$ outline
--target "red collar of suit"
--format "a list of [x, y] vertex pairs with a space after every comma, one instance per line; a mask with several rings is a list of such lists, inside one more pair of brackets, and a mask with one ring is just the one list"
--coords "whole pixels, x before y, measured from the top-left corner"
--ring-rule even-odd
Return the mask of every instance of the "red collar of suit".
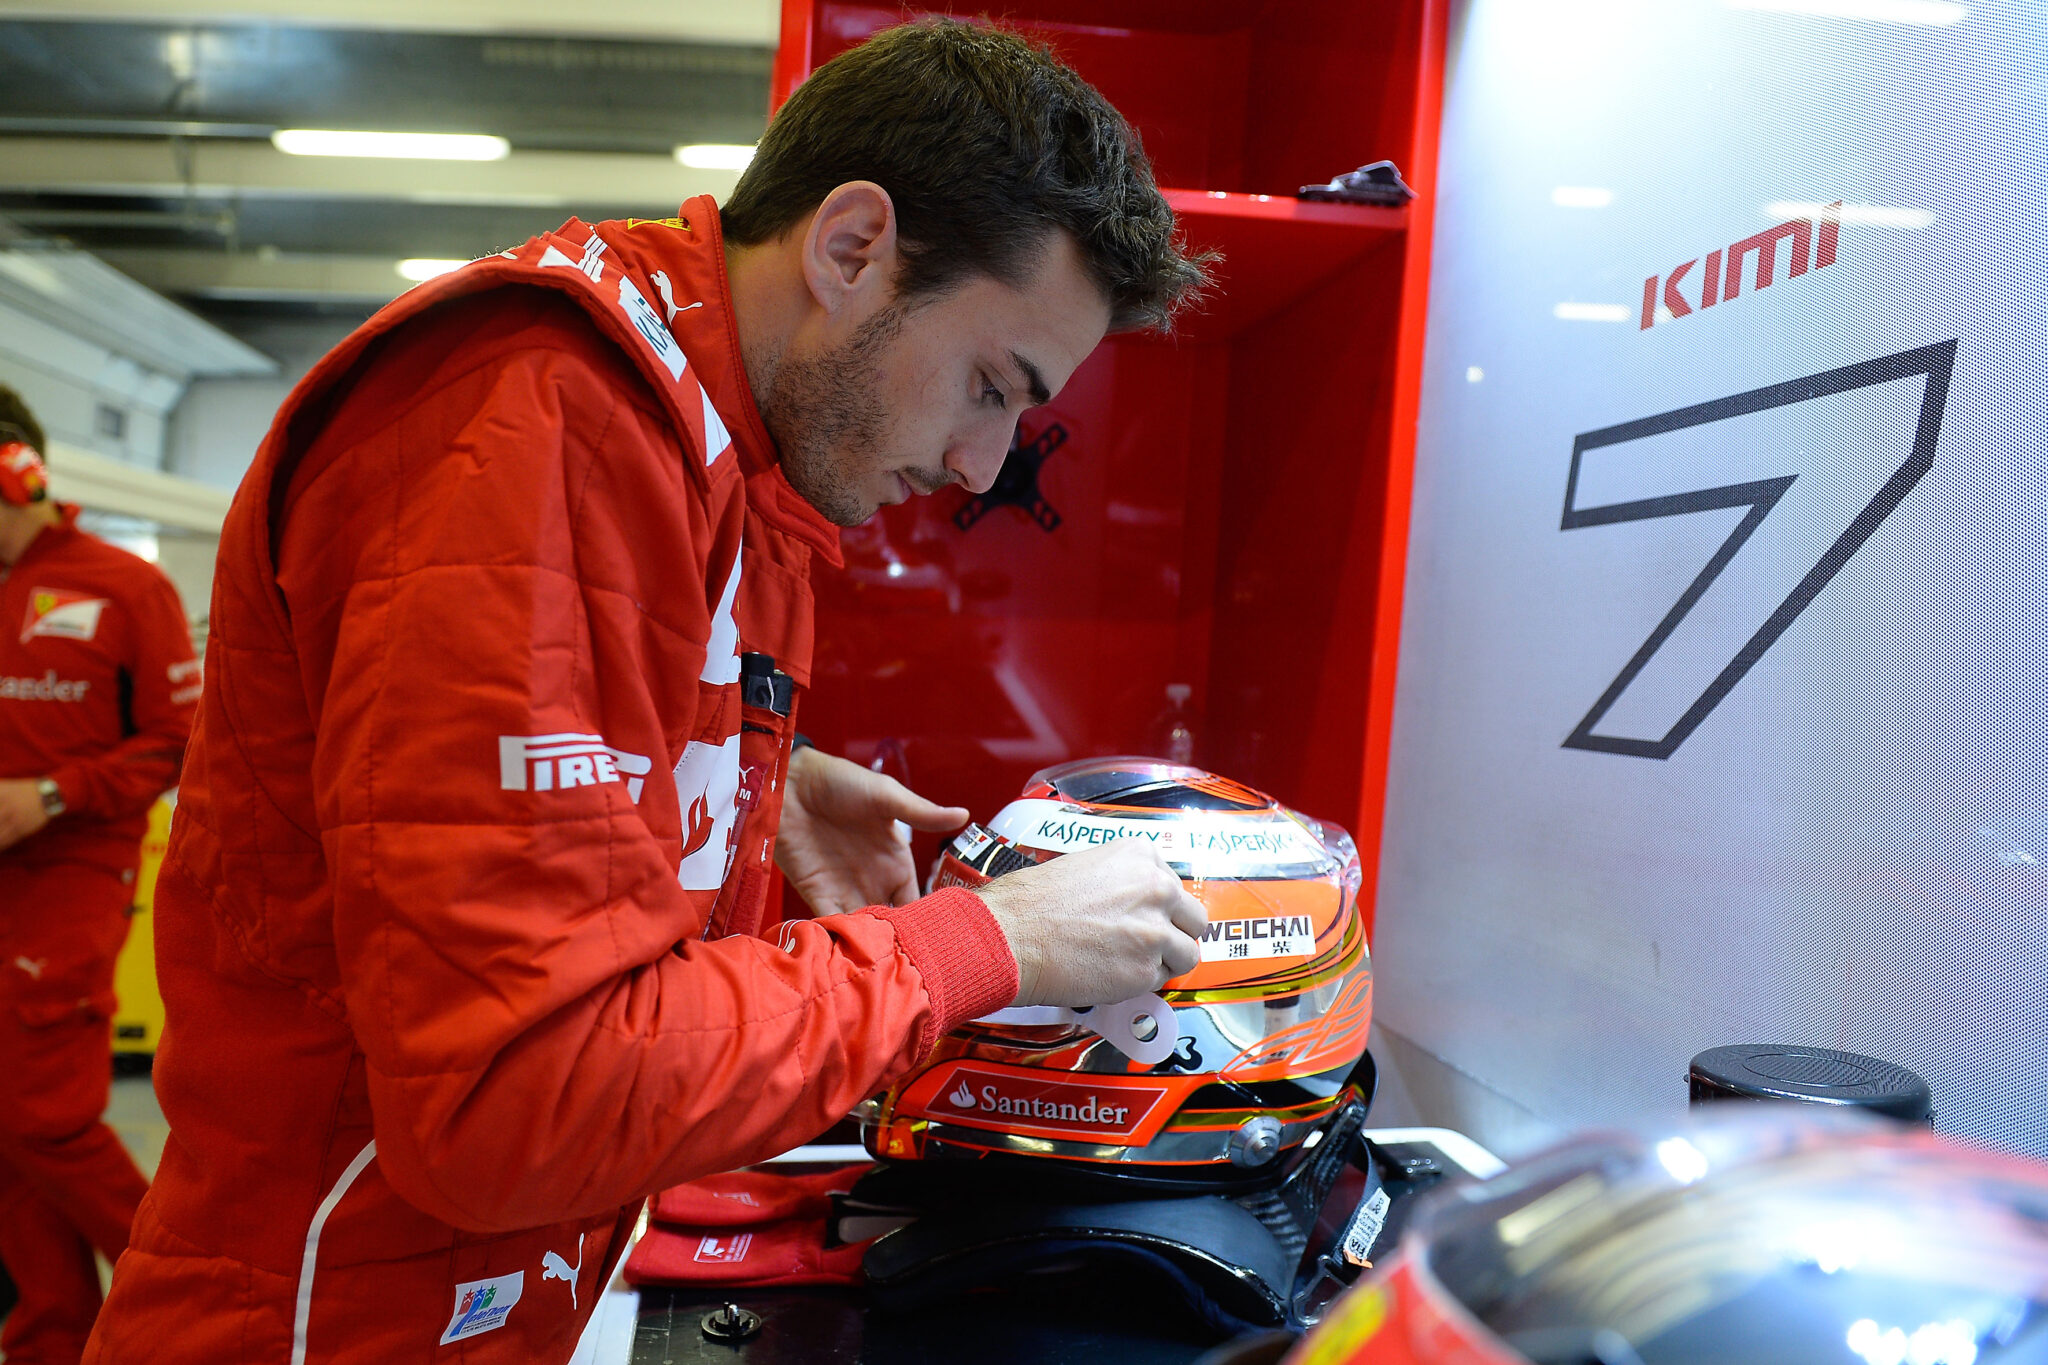
[[[839, 532], [789, 484], [780, 467], [779, 453], [765, 428], [746, 377], [726, 271], [720, 220], [714, 199], [702, 196], [686, 201], [674, 218], [609, 220], [592, 227], [574, 219], [540, 242], [552, 240], [565, 256], [574, 245], [578, 262], [611, 260], [639, 290], [639, 301], [622, 291], [619, 307], [646, 332], [649, 314], [640, 308], [641, 299], [681, 345], [697, 378], [726, 427], [748, 486], [748, 501], [769, 524], [809, 544], [836, 567], [841, 561]], [[659, 359], [661, 337], [648, 337]]]

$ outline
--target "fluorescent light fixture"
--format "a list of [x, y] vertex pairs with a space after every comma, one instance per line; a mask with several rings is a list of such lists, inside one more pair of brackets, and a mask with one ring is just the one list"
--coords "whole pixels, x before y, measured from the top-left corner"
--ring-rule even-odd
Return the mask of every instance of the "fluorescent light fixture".
[[308, 129], [285, 129], [274, 132], [271, 141], [278, 150], [291, 155], [373, 158], [487, 161], [503, 159], [511, 151], [508, 140], [493, 135], [355, 131]]
[[1632, 315], [1628, 306], [1620, 304], [1576, 302], [1560, 302], [1553, 307], [1553, 316], [1559, 320], [1585, 322], [1619, 323], [1628, 321]]
[[516, 193], [493, 190], [472, 191], [438, 188], [408, 192], [399, 197], [409, 203], [454, 206], [480, 206], [554, 209], [568, 207], [571, 201], [563, 195], [538, 193]]
[[1554, 205], [1567, 208], [1594, 209], [1609, 207], [1613, 200], [1613, 192], [1608, 188], [1581, 186], [1559, 186], [1553, 189], [1551, 197]]
[[[1910, 207], [1844, 203], [1834, 214], [1842, 224], [1905, 230], [1915, 230], [1929, 227], [1935, 220], [1935, 213], [1925, 209]], [[1776, 201], [1763, 206], [1764, 217], [1779, 221], [1798, 218], [1818, 219], [1831, 206], [1817, 202], [1793, 201]]]
[[751, 145], [729, 144], [693, 144], [678, 146], [674, 149], [674, 157], [680, 164], [694, 169], [711, 170], [744, 170], [754, 155], [755, 147]]
[[1723, 0], [1728, 8], [1876, 22], [1938, 27], [1954, 26], [1968, 15], [1968, 6], [1953, 0]]
[[470, 263], [467, 259], [424, 258], [407, 258], [396, 263], [396, 272], [407, 280], [417, 283], [454, 271]]

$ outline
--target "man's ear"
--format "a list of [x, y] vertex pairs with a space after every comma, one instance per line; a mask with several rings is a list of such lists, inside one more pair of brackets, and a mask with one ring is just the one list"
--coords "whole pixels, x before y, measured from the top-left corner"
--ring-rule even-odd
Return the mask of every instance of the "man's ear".
[[801, 267], [807, 288], [826, 313], [836, 316], [851, 306], [856, 317], [883, 306], [892, 295], [898, 260], [897, 230], [893, 202], [885, 189], [870, 181], [856, 181], [840, 185], [826, 195], [811, 220], [801, 246]]

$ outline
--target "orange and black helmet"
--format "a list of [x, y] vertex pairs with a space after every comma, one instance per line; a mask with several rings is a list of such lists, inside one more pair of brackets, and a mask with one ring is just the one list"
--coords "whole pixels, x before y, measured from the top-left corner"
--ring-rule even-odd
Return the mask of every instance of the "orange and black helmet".
[[922, 1068], [885, 1094], [863, 1128], [872, 1153], [891, 1160], [1024, 1156], [1167, 1185], [1228, 1184], [1269, 1178], [1340, 1110], [1370, 1099], [1371, 1071], [1366, 1055], [1373, 981], [1358, 900], [1361, 874], [1354, 842], [1341, 830], [1289, 810], [1264, 794], [1198, 769], [1139, 757], [1075, 762], [1041, 772], [986, 827], [970, 826], [943, 852], [931, 885], [981, 886], [1008, 872], [1077, 850], [1130, 838], [1156, 846], [1210, 914], [1198, 965], [1153, 996], [1082, 1012], [1046, 1007], [1011, 1008], [969, 1023], [944, 1038]]

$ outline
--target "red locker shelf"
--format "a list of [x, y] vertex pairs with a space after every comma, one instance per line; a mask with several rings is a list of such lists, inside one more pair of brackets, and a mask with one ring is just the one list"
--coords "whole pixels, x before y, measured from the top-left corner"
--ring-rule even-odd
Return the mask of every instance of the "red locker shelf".
[[1124, 34], [1141, 31], [1211, 34], [1248, 28], [1260, 18], [1261, 4], [1253, 0], [1150, 0], [1031, 0], [1026, 4], [989, 10], [1007, 19], [1027, 17], [1032, 23], [1078, 30]]
[[1169, 189], [1163, 191], [1193, 247], [1220, 249], [1224, 258], [1217, 272], [1221, 286], [1202, 313], [1182, 325], [1181, 335], [1197, 341], [1224, 339], [1274, 314], [1376, 244], [1406, 231], [1408, 210], [1304, 201], [1290, 197], [1203, 190]]
[[[802, 724], [822, 749], [881, 766], [935, 799], [989, 817], [1040, 766], [1084, 756], [1155, 749], [1168, 687], [1189, 687], [1199, 761], [1356, 834], [1370, 903], [1378, 856], [1426, 294], [1448, 0], [1014, 0], [989, 12], [1053, 48], [1133, 123], [1191, 245], [1221, 251], [1217, 291], [1174, 337], [1113, 336], [1083, 364], [1053, 403], [1024, 415], [1019, 433], [1039, 513], [1008, 504], [977, 510], [958, 489], [889, 509], [845, 535], [846, 570], [819, 574], [817, 659]], [[786, 0], [771, 97], [778, 104], [817, 66], [895, 22], [934, 10], [978, 19], [987, 7], [944, 0]], [[1295, 190], [1381, 158], [1394, 160], [1419, 197], [1398, 209], [1298, 201]], [[919, 865], [928, 865], [936, 841], [919, 838]]]

